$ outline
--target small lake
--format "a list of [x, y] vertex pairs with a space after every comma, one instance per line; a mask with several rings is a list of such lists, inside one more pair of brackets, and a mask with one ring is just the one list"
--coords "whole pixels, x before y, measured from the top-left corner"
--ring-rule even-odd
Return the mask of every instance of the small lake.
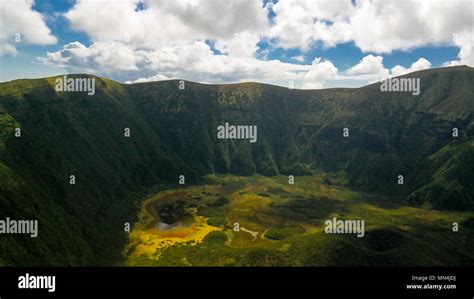
[[174, 228], [181, 227], [187, 227], [191, 226], [192, 223], [177, 222], [170, 224], [168, 224], [164, 222], [158, 222], [155, 226], [155, 228], [162, 231], [166, 231], [170, 230]]
[[179, 200], [180, 201], [165, 204], [159, 203], [155, 204], [154, 207], [157, 213], [159, 218], [154, 226], [157, 230], [166, 231], [170, 230], [174, 228], [183, 227], [189, 227], [193, 224], [194, 220], [193, 216], [186, 210], [186, 205], [183, 201]]

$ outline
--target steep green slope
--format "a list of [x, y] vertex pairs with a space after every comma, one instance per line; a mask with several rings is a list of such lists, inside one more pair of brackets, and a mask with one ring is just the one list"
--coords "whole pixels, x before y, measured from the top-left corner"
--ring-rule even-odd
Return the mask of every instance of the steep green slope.
[[[134, 205], [138, 195], [132, 193], [141, 187], [155, 185], [167, 179], [177, 177], [180, 173], [189, 174], [190, 180], [194, 175], [161, 142], [159, 138], [134, 109], [133, 103], [121, 85], [109, 80], [97, 78], [97, 87], [95, 96], [88, 96], [83, 93], [57, 93], [54, 89], [54, 79], [18, 80], [0, 85], [0, 101], [1, 105], [0, 124], [0, 219], [39, 219], [39, 236], [34, 239], [28, 236], [4, 235], [0, 241], [1, 256], [8, 264], [21, 265], [60, 265], [105, 264], [114, 263], [119, 256], [119, 249], [123, 244], [125, 237], [123, 232], [124, 222], [133, 220]], [[124, 127], [131, 128], [131, 138], [124, 138]], [[21, 128], [21, 138], [13, 137], [16, 126]], [[76, 185], [69, 184], [70, 175], [76, 175]]]
[[[334, 173], [335, 183], [343, 182], [354, 188], [397, 196], [405, 198], [420, 188], [429, 185], [448, 190], [452, 189], [445, 181], [436, 179], [437, 171], [442, 165], [433, 166], [429, 157], [451, 144], [457, 144], [453, 153], [461, 151], [472, 158], [472, 152], [468, 150], [474, 118], [474, 70], [468, 67], [457, 67], [416, 72], [405, 76], [421, 78], [421, 94], [415, 97], [411, 93], [381, 92], [379, 83], [357, 89], [334, 89], [310, 91], [292, 90], [274, 86], [251, 83], [215, 86], [186, 82], [184, 91], [179, 88], [179, 81], [153, 82], [126, 86], [145, 118], [163, 139], [165, 143], [191, 167], [203, 174], [228, 172], [241, 175], [260, 174], [266, 175], [285, 174], [308, 174], [319, 169]], [[216, 127], [226, 123], [258, 126], [258, 143], [252, 144], [246, 141], [217, 140]], [[472, 188], [467, 177], [456, 182], [457, 190], [466, 195], [460, 198], [455, 195], [438, 202], [434, 207], [465, 209], [474, 207]], [[418, 196], [412, 203], [433, 202], [435, 198]], [[459, 128], [460, 137], [452, 138], [453, 127]], [[404, 185], [399, 185], [397, 179], [398, 175], [404, 175]], [[350, 133], [348, 139], [343, 137], [343, 128], [348, 128]], [[459, 159], [451, 163], [461, 163], [458, 168], [463, 166]]]

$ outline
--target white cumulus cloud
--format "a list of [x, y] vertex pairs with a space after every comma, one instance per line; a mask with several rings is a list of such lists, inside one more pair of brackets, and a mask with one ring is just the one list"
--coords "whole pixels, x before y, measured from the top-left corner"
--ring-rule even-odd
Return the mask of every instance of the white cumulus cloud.
[[[295, 87], [316, 88], [342, 86], [349, 81], [353, 87], [356, 80], [359, 86], [385, 78], [432, 67], [426, 58], [420, 58], [409, 66], [397, 65], [388, 70], [383, 63], [383, 55], [395, 50], [407, 51], [413, 48], [430, 45], [454, 45], [460, 48], [458, 59], [445, 65], [472, 64], [472, 11], [465, 7], [472, 7], [472, 0], [445, 1], [437, 0], [427, 1], [415, 0], [393, 1], [371, 0], [289, 0], [263, 5], [261, 1], [245, 0], [222, 1], [218, 0], [193, 0], [171, 1], [145, 0], [123, 0], [110, 5], [103, 1], [78, 0], [64, 15], [73, 30], [85, 32], [90, 39], [90, 44], [71, 42], [39, 59], [44, 63], [62, 67], [71, 72], [87, 71], [110, 77], [123, 82], [141, 82], [176, 78], [212, 83], [256, 81], [286, 86], [293, 80]], [[333, 62], [323, 57], [314, 59], [311, 64], [303, 64], [306, 58], [312, 58], [312, 49], [320, 47], [333, 47], [346, 42], [352, 42], [365, 53], [359, 62], [345, 70], [339, 70]], [[271, 55], [275, 47], [300, 50], [286, 56], [289, 62], [284, 62]], [[269, 13], [275, 14], [273, 18], [268, 18]], [[262, 47], [262, 42], [270, 44]]]
[[[52, 35], [51, 31], [47, 26], [42, 15], [36, 11], [32, 9], [34, 2], [33, 0], [20, 0], [16, 1], [0, 1], [0, 56], [7, 54], [16, 54], [16, 45], [18, 42], [23, 43], [39, 45], [45, 45], [57, 43], [56, 37]], [[19, 41], [16, 40], [19, 36]]]
[[383, 74], [387, 71], [386, 70], [383, 65], [382, 60], [383, 62], [383, 57], [381, 56], [368, 55], [364, 57], [363, 57], [361, 61], [356, 65], [350, 68], [347, 72], [350, 75], [362, 75]]
[[113, 5], [102, 1], [79, 0], [64, 16], [70, 22], [73, 29], [85, 32], [91, 37], [94, 42], [99, 41], [107, 42], [114, 41], [126, 42], [136, 47], [146, 47], [155, 48], [178, 44], [186, 44], [193, 40], [200, 40], [209, 39], [222, 40], [223, 44], [230, 44], [236, 34], [243, 34], [242, 38], [233, 42], [243, 44], [245, 38], [251, 38], [257, 42], [254, 37], [265, 31], [268, 25], [267, 10], [259, 1], [245, 0], [226, 1], [216, 0], [182, 0], [178, 1], [136, 0], [126, 0], [114, 2]]
[[158, 49], [134, 49], [126, 44], [114, 42], [97, 42], [87, 47], [78, 42], [74, 42], [66, 45], [59, 51], [47, 53], [47, 57], [41, 58], [44, 63], [62, 66], [69, 71], [75, 71], [83, 69], [100, 75], [111, 76], [120, 80], [133, 82], [137, 79], [151, 81], [158, 74], [170, 78], [178, 78], [202, 82], [212, 82], [217, 83], [243, 81], [257, 81], [288, 86], [288, 81], [301, 79], [310, 66], [282, 62], [278, 60], [260, 60], [254, 57], [221, 55], [214, 54], [209, 45], [203, 41], [197, 41], [187, 44], [163, 47]]
[[431, 64], [428, 60], [424, 58], [420, 58], [415, 62], [408, 68], [404, 68], [403, 66], [398, 65], [392, 68], [391, 71], [391, 75], [394, 76], [398, 76], [413, 72], [431, 68]]
[[332, 47], [338, 44], [351, 41], [364, 52], [389, 53], [395, 50], [409, 50], [420, 46], [453, 44], [452, 36], [468, 30], [472, 36], [473, 0], [446, 1], [442, 0], [408, 0], [398, 1], [376, 0], [357, 0], [353, 5], [351, 0], [316, 1], [302, 0], [290, 0], [277, 2], [271, 7], [276, 15], [269, 35], [277, 40], [277, 45], [286, 48], [298, 48], [306, 50], [310, 48], [312, 44], [319, 41], [324, 45]]
[[453, 61], [445, 62], [444, 66], [466, 65], [474, 67], [473, 45], [474, 40], [473, 36], [474, 30], [472, 31], [465, 31], [458, 34], [453, 34], [453, 40], [454, 44], [460, 48], [458, 55], [458, 59]]
[[338, 74], [338, 70], [331, 61], [327, 60], [325, 61], [321, 61], [321, 58], [315, 58], [312, 63], [311, 67], [304, 77], [304, 83], [302, 86], [303, 89], [318, 89], [323, 88], [326, 81], [330, 79], [335, 79]]

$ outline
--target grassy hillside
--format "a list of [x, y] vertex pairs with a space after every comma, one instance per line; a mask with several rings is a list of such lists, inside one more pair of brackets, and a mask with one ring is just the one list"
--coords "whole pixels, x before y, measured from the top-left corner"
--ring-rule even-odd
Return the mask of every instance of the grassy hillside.
[[[0, 218], [39, 219], [40, 231], [38, 238], [33, 239], [28, 236], [3, 235], [0, 241], [1, 256], [8, 264], [21, 265], [63, 265], [104, 264], [115, 263], [120, 254], [117, 249], [124, 245], [125, 237], [123, 230], [124, 222], [133, 221], [135, 204], [141, 187], [158, 185], [181, 174], [188, 174], [190, 181], [195, 175], [180, 160], [164, 146], [159, 137], [138, 114], [131, 99], [121, 85], [109, 80], [97, 78], [98, 87], [94, 96], [88, 96], [81, 93], [56, 93], [52, 78], [35, 80], [18, 80], [0, 85], [0, 191]], [[124, 127], [131, 128], [131, 138], [124, 138]], [[17, 126], [21, 128], [21, 138], [15, 138], [14, 131]], [[70, 185], [70, 175], [76, 175], [76, 185]]]
[[[452, 171], [448, 182], [439, 178], [444, 173], [440, 170], [447, 167], [454, 169], [465, 167], [463, 159], [472, 159], [471, 141], [474, 128], [474, 69], [467, 67], [456, 67], [417, 72], [405, 76], [421, 78], [421, 94], [415, 97], [410, 93], [394, 93], [380, 92], [379, 83], [357, 89], [336, 89], [305, 91], [253, 83], [248, 83], [216, 86], [186, 82], [184, 90], [179, 89], [179, 81], [152, 82], [124, 86], [136, 101], [138, 108], [156, 132], [162, 137], [164, 142], [192, 168], [203, 174], [230, 172], [239, 175], [261, 174], [266, 175], [287, 174], [302, 175], [321, 170], [334, 173], [334, 181], [361, 190], [377, 192], [406, 198], [422, 187], [443, 189], [445, 199], [439, 200], [418, 193], [413, 203], [431, 203], [437, 208], [473, 209], [474, 205], [472, 183], [474, 179], [472, 169], [464, 171], [463, 177], [458, 177], [458, 171]], [[226, 122], [237, 124], [252, 124], [258, 126], [258, 142], [254, 144], [247, 142], [216, 139], [216, 127]], [[443, 165], [449, 161], [437, 159], [436, 164], [431, 157], [439, 152], [439, 157], [446, 147], [451, 148], [451, 153], [465, 158], [451, 159], [449, 166]], [[459, 131], [459, 138], [453, 138], [451, 132], [455, 126]], [[397, 175], [404, 175], [404, 185], [398, 185]], [[348, 139], [343, 137], [343, 128], [348, 128], [350, 133]], [[464, 195], [458, 198], [459, 191]]]
[[[164, 188], [176, 183], [178, 175], [185, 174], [187, 183], [199, 182], [202, 175], [224, 173], [247, 176], [254, 175], [275, 176], [280, 174], [313, 175], [322, 171], [327, 173], [324, 183], [364, 191], [373, 192], [423, 208], [445, 209], [466, 211], [474, 208], [473, 134], [474, 130], [474, 70], [468, 66], [429, 70], [407, 75], [421, 78], [421, 94], [416, 97], [406, 93], [381, 93], [377, 83], [358, 89], [296, 90], [256, 83], [224, 85], [208, 85], [186, 82], [184, 90], [179, 88], [179, 80], [125, 85], [97, 76], [96, 94], [91, 96], [78, 92], [55, 92], [54, 79], [17, 80], [0, 84], [0, 218], [39, 219], [40, 237], [2, 235], [0, 239], [0, 262], [7, 265], [96, 265], [117, 264], [127, 238], [123, 230], [124, 222], [134, 222], [138, 201], [148, 188]], [[258, 126], [258, 142], [253, 144], [247, 141], [221, 140], [216, 139], [216, 128], [225, 122]], [[399, 173], [405, 176], [405, 185], [396, 184]], [[453, 127], [459, 128], [460, 136], [454, 139], [451, 134]], [[342, 128], [350, 129], [350, 138], [343, 138]], [[69, 184], [70, 175], [76, 175], [76, 185]], [[131, 138], [124, 137], [124, 128], [130, 128]], [[21, 128], [21, 138], [15, 137], [15, 128]]]

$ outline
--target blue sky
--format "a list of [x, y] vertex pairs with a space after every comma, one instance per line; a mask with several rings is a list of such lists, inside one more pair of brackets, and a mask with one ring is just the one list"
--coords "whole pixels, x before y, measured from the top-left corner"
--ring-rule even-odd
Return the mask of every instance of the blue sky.
[[339, 86], [360, 86], [388, 77], [428, 68], [466, 64], [472, 66], [472, 1], [405, 0], [401, 6], [395, 0], [331, 0], [293, 0], [285, 1], [219, 0], [143, 1], [124, 0], [111, 2], [62, 0], [12, 1], [1, 1], [0, 40], [0, 82], [20, 78], [35, 78], [67, 73], [93, 73], [126, 83], [180, 78], [208, 83], [222, 83], [255, 81], [286, 86], [290, 84], [298, 88], [321, 88]]

